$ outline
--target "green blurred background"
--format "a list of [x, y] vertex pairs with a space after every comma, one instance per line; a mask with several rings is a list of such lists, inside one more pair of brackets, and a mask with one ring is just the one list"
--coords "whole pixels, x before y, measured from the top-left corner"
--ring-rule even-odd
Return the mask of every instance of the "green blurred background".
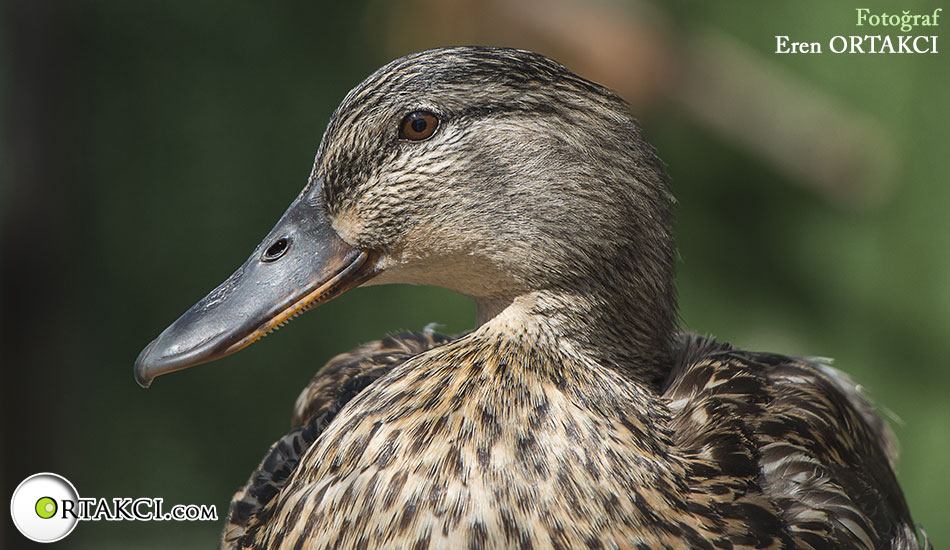
[[[679, 288], [683, 326], [753, 349], [834, 357], [889, 412], [903, 448], [899, 475], [915, 518], [926, 527], [937, 548], [950, 542], [943, 497], [950, 491], [950, 186], [950, 55], [775, 55], [775, 34], [825, 42], [833, 35], [856, 34], [854, 8], [886, 9], [888, 3], [673, 1], [662, 6], [629, 0], [490, 2], [182, 2], [70, 1], [12, 1], [3, 6], [2, 284], [2, 487], [5, 500], [23, 477], [44, 470], [70, 478], [83, 497], [163, 497], [166, 503], [216, 504], [223, 521], [229, 498], [288, 425], [292, 402], [318, 367], [335, 354], [387, 333], [438, 322], [451, 334], [471, 327], [475, 309], [466, 299], [440, 289], [399, 286], [357, 290], [301, 318], [290, 327], [230, 358], [159, 379], [148, 392], [134, 385], [131, 368], [137, 353], [164, 327], [239, 266], [305, 183], [325, 123], [347, 90], [389, 59], [424, 47], [475, 42], [527, 47], [550, 55], [626, 96], [670, 169], [678, 204]], [[222, 523], [89, 523], [58, 544], [62, 548], [205, 548], [215, 546]], [[5, 512], [1, 536], [7, 548], [27, 547]], [[942, 2], [916, 2], [904, 9], [927, 14]]]

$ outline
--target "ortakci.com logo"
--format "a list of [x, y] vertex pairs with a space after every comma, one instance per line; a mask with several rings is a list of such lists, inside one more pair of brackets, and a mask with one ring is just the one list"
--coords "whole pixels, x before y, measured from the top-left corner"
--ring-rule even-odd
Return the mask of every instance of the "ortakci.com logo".
[[58, 541], [70, 534], [79, 521], [218, 521], [217, 511], [215, 505], [174, 505], [168, 512], [164, 508], [164, 499], [154, 497], [142, 497], [138, 498], [118, 497], [110, 499], [100, 498], [80, 498], [73, 484], [60, 475], [52, 473], [37, 473], [25, 479], [16, 489], [11, 500], [11, 515], [15, 525], [22, 534], [33, 541], [46, 543]]

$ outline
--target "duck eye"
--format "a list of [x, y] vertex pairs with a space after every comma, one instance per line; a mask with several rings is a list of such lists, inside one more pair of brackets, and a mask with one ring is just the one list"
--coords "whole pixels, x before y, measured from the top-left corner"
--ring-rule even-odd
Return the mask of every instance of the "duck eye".
[[409, 114], [403, 119], [400, 125], [399, 136], [399, 140], [420, 141], [430, 138], [439, 126], [439, 119], [432, 113], [425, 111], [417, 111]]

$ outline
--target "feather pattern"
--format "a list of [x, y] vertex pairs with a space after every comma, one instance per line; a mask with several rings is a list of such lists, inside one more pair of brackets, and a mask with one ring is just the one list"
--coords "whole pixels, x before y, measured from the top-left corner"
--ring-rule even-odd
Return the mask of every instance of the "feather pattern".
[[[704, 337], [681, 333], [674, 348], [677, 362], [649, 416], [635, 414], [636, 394], [616, 390], [628, 385], [606, 373], [564, 377], [540, 356], [520, 364], [500, 347], [476, 353], [447, 338], [429, 333], [400, 335], [366, 345], [332, 360], [300, 396], [294, 417], [305, 423], [277, 442], [244, 489], [236, 494], [222, 548], [420, 547], [623, 548], [652, 547], [739, 548], [922, 548], [886, 454], [893, 438], [868, 401], [844, 376], [824, 365], [773, 354], [745, 352]], [[423, 385], [418, 374], [393, 372], [409, 360], [422, 361], [434, 351], [456, 358], [451, 371], [428, 371]], [[515, 406], [504, 407], [490, 387], [516, 385]], [[424, 403], [405, 409], [404, 389], [407, 384], [426, 394]], [[266, 481], [267, 493], [249, 513], [244, 506]], [[579, 414], [578, 405], [604, 413], [603, 417]], [[474, 408], [463, 403], [476, 395], [478, 403]], [[526, 383], [525, 369], [539, 377]], [[287, 459], [276, 469], [274, 455]], [[519, 490], [529, 480], [535, 490]]]
[[335, 357], [324, 366], [301, 393], [295, 406], [291, 422], [292, 430], [272, 445], [258, 467], [252, 474], [246, 484], [232, 497], [227, 522], [222, 537], [222, 548], [239, 548], [249, 521], [261, 522], [262, 518], [256, 515], [286, 484], [291, 473], [296, 469], [302, 455], [335, 417], [342, 407], [360, 392], [398, 364], [419, 353], [448, 341], [447, 337], [428, 330], [422, 333], [403, 333], [369, 343]]

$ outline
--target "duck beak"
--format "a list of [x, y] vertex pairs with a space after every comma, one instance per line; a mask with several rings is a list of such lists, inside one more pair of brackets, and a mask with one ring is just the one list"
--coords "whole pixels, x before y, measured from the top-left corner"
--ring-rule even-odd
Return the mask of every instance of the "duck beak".
[[332, 227], [325, 211], [321, 180], [316, 180], [305, 188], [246, 262], [224, 282], [182, 315], [139, 354], [134, 367], [135, 378], [142, 387], [148, 387], [157, 376], [221, 358], [244, 348], [286, 321], [359, 285], [375, 275], [375, 259], [372, 253], [354, 248], [344, 241]]

